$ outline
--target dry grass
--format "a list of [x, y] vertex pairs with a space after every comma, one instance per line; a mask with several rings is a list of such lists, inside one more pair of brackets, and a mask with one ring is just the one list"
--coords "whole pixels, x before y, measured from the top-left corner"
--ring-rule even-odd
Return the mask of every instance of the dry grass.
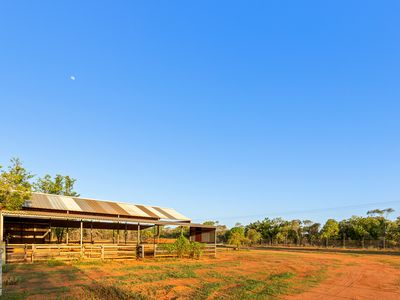
[[189, 299], [269, 299], [291, 294], [299, 294], [317, 285], [326, 278], [330, 270], [336, 269], [341, 266], [340, 258], [336, 257], [320, 255], [318, 260], [314, 256], [300, 255], [295, 253], [264, 251], [224, 252], [216, 259], [188, 260], [179, 260], [175, 259], [134, 261], [125, 262], [119, 261], [103, 262], [79, 262], [64, 264], [52, 261], [47, 263], [35, 264], [10, 265], [5, 268], [4, 280], [4, 299]]

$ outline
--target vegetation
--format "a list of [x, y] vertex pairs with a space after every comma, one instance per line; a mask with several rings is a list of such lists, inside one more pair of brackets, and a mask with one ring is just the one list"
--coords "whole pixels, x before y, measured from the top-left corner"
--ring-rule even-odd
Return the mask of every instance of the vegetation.
[[[365, 248], [365, 240], [373, 240], [375, 247], [400, 246], [400, 217], [393, 221], [387, 219], [388, 215], [395, 211], [391, 208], [381, 210], [377, 209], [368, 212], [366, 217], [358, 216], [354, 216], [348, 219], [337, 221], [333, 219], [329, 219], [322, 227], [319, 223], [315, 223], [309, 220], [302, 221], [298, 220], [287, 221], [281, 218], [270, 219], [266, 217], [264, 220], [251, 223], [245, 227], [245, 233], [253, 235], [253, 229], [260, 234], [264, 243], [275, 244], [284, 244], [329, 246], [331, 244], [345, 246], [351, 243]], [[229, 230], [226, 235], [231, 236]]]
[[53, 180], [50, 175], [46, 175], [42, 178], [38, 178], [37, 181], [33, 181], [34, 175], [24, 168], [20, 159], [16, 158], [11, 158], [9, 167], [5, 171], [0, 165], [0, 202], [1, 208], [9, 210], [20, 210], [25, 201], [30, 199], [32, 191], [69, 196], [80, 196], [73, 190], [76, 179], [70, 177], [57, 174]]
[[[324, 259], [317, 265], [312, 265], [314, 259], [305, 258], [300, 261], [296, 255], [285, 256], [285, 262], [282, 264], [282, 253], [257, 252], [249, 252], [221, 253], [221, 260], [212, 259], [196, 261], [185, 259], [181, 259], [137, 261], [126, 261], [122, 262], [114, 261], [92, 264], [83, 264], [79, 262], [53, 265], [53, 263], [9, 265], [4, 274], [4, 299], [10, 299], [126, 299], [267, 299], [287, 294], [299, 293], [317, 284], [324, 278], [325, 265], [331, 261]], [[306, 266], [306, 270], [301, 269]]]
[[34, 176], [25, 169], [22, 165], [21, 161], [17, 158], [10, 159], [10, 165], [7, 170], [1, 170], [0, 177], [0, 204], [2, 208], [9, 210], [17, 210], [21, 209], [24, 202], [30, 198], [32, 189], [32, 185], [30, 181]]
[[33, 184], [34, 191], [39, 192], [58, 195], [71, 196], [79, 197], [78, 193], [74, 191], [74, 184], [77, 180], [69, 176], [65, 176], [58, 174], [52, 179], [50, 175], [46, 174], [43, 178], [39, 178], [36, 183]]
[[176, 254], [178, 258], [188, 257], [198, 259], [200, 258], [203, 252], [204, 246], [204, 244], [192, 241], [189, 241], [182, 233], [176, 240], [174, 243], [164, 245], [165, 249], [170, 253], [172, 253]]

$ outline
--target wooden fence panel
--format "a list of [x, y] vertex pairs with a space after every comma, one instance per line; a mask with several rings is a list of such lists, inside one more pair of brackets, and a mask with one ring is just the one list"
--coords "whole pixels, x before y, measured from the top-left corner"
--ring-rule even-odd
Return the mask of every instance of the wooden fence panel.
[[137, 245], [102, 245], [92, 244], [80, 246], [80, 245], [45, 244], [36, 245], [34, 244], [10, 244], [6, 246], [6, 262], [9, 263], [44, 261], [52, 259], [59, 260], [95, 259], [136, 259], [137, 255]]
[[[166, 246], [165, 248], [165, 244], [157, 244], [154, 253], [154, 257], [160, 258], [165, 257], [177, 257], [177, 254], [174, 252], [170, 252]], [[216, 257], [216, 248], [215, 244], [204, 244], [204, 248], [202, 250], [202, 256], [207, 256]]]

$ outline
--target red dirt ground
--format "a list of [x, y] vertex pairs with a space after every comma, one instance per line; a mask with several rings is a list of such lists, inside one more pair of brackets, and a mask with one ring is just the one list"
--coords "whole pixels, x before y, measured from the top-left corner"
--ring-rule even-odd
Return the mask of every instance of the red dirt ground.
[[[320, 300], [333, 299], [400, 299], [400, 255], [386, 255], [346, 253], [330, 253], [280, 250], [255, 250], [251, 251], [237, 251], [219, 253], [216, 259], [186, 260], [157, 260], [149, 259], [141, 261], [115, 261], [96, 264], [77, 263], [55, 266], [46, 264], [20, 265], [10, 266], [10, 270], [4, 273], [4, 292], [11, 297], [5, 299], [61, 299], [133, 299], [128, 294], [142, 295], [146, 299], [216, 299], [253, 299], [257, 295], [256, 299], [316, 299]], [[252, 294], [254, 290], [242, 289], [242, 293], [238, 293], [248, 279], [255, 281], [254, 292], [270, 281], [270, 274], [293, 274], [282, 281], [290, 284], [286, 290], [279, 290], [280, 285], [275, 285], [275, 292]], [[200, 297], [196, 297], [214, 283], [220, 284]], [[7, 284], [14, 278], [15, 283]]]
[[317, 261], [328, 258], [339, 259], [338, 267], [334, 268], [329, 268], [327, 274], [327, 279], [320, 283], [317, 287], [313, 288], [306, 292], [298, 295], [286, 296], [285, 299], [316, 299], [320, 300], [335, 299], [384, 299], [388, 300], [393, 299], [400, 299], [400, 257], [383, 255], [345, 254], [307, 253], [298, 253], [299, 257], [311, 258]]

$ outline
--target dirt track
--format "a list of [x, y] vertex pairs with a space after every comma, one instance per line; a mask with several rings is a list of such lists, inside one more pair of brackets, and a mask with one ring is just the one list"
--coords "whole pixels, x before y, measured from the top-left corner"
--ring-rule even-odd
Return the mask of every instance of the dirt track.
[[287, 299], [316, 299], [320, 300], [331, 299], [400, 299], [400, 257], [383, 255], [365, 255], [343, 254], [311, 253], [298, 253], [299, 257], [314, 258], [316, 261], [328, 258], [338, 260], [338, 264], [334, 267], [327, 268], [327, 278], [316, 287], [304, 293], [285, 297]]

